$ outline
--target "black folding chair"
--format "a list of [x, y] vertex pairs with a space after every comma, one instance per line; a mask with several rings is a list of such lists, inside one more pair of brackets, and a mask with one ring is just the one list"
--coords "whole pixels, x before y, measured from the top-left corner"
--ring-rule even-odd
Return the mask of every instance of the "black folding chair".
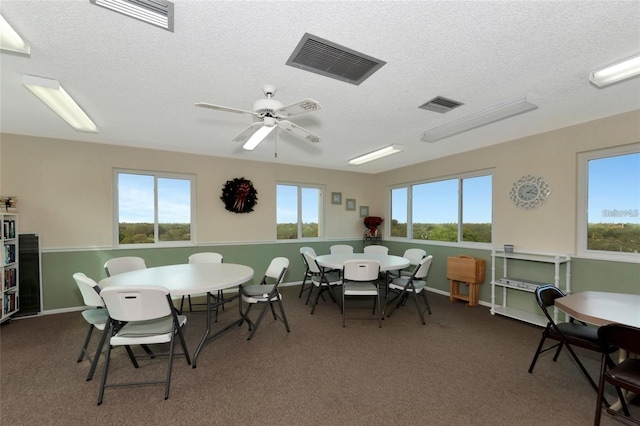
[[[548, 322], [542, 333], [541, 339], [528, 371], [531, 374], [540, 354], [552, 349], [557, 349], [552, 361], [556, 362], [563, 346], [565, 346], [580, 369], [595, 391], [598, 392], [598, 387], [583, 365], [573, 348], [574, 346], [601, 353], [609, 365], [614, 365], [609, 355], [618, 349], [613, 346], [605, 344], [598, 339], [597, 328], [589, 326], [585, 323], [571, 318], [569, 322], [556, 323], [548, 309], [553, 307], [556, 299], [566, 295], [554, 285], [540, 285], [535, 292], [536, 301], [546, 317]], [[547, 338], [559, 342], [543, 350], [543, 346]], [[610, 405], [604, 400], [607, 407]]]
[[[601, 365], [596, 411], [594, 425], [600, 425], [601, 410], [603, 403], [604, 386], [607, 382], [615, 386], [617, 394], [621, 403], [624, 415], [627, 419], [632, 421], [637, 424], [640, 424], [640, 419], [631, 418], [626, 401], [621, 389], [623, 389], [636, 394], [640, 394], [640, 359], [634, 358], [628, 358], [617, 365], [612, 366], [608, 361], [604, 353], [603, 355]], [[602, 343], [614, 346], [633, 354], [640, 354], [640, 329], [626, 325], [616, 324], [604, 325], [598, 329], [598, 337]], [[607, 407], [607, 411], [609, 414], [621, 416], [622, 414]]]

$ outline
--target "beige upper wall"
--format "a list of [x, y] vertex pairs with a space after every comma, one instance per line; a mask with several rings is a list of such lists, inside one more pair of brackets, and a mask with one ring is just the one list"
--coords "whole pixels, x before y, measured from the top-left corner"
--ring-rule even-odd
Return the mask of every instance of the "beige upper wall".
[[[493, 196], [494, 245], [499, 246], [506, 243], [514, 244], [518, 249], [547, 252], [576, 253], [577, 153], [640, 142], [640, 110], [626, 113], [464, 153], [385, 173], [378, 176], [388, 185], [417, 181], [490, 168], [494, 168]], [[508, 196], [513, 183], [523, 176], [528, 174], [544, 177], [551, 187], [551, 194], [547, 202], [537, 210], [527, 211], [516, 207]], [[435, 143], [448, 143], [446, 139]], [[429, 144], [424, 145], [428, 150]]]
[[[327, 200], [327, 239], [359, 238], [365, 229], [358, 211], [345, 211], [345, 198], [355, 198], [358, 205], [369, 205], [371, 214], [381, 214], [382, 204], [379, 194], [371, 186], [371, 177], [363, 174], [282, 165], [152, 150], [5, 134], [1, 134], [2, 149], [1, 172], [5, 192], [18, 195], [21, 233], [40, 233], [43, 248], [111, 247], [113, 243], [112, 226], [112, 169], [118, 168], [195, 174], [197, 183], [197, 236], [199, 244], [251, 241], [275, 241], [275, 182], [317, 183], [326, 185], [325, 200], [333, 192], [342, 192], [343, 205], [333, 205]], [[252, 180], [258, 193], [258, 204], [251, 214], [236, 214], [226, 211], [220, 198], [224, 182], [237, 177], [243, 177]]]
[[[396, 184], [449, 176], [481, 169], [494, 168], [493, 220], [495, 244], [512, 243], [523, 250], [575, 253], [576, 189], [577, 153], [602, 148], [640, 142], [640, 110], [416, 165], [377, 175], [371, 175], [160, 151], [5, 134], [0, 135], [0, 172], [1, 192], [19, 196], [20, 232], [41, 234], [43, 249], [98, 247], [112, 247], [112, 169], [123, 168], [197, 174], [197, 236], [199, 244], [251, 241], [275, 241], [275, 182], [300, 182], [326, 185], [327, 239], [360, 238], [364, 229], [359, 213], [345, 210], [344, 199], [355, 198], [358, 206], [369, 205], [371, 215], [387, 217], [386, 202], [387, 188]], [[512, 183], [525, 174], [541, 175], [551, 184], [552, 192], [547, 204], [536, 210], [526, 211], [514, 207], [508, 196]], [[251, 179], [258, 192], [258, 206], [251, 214], [236, 214], [226, 211], [220, 199], [222, 187], [226, 181], [236, 177]], [[343, 204], [338, 206], [330, 204], [330, 192], [342, 192]]]

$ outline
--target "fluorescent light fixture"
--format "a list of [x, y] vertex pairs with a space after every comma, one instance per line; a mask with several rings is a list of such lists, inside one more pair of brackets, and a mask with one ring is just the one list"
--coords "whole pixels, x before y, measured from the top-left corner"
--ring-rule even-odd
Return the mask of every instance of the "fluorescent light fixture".
[[275, 125], [269, 126], [266, 125], [259, 128], [247, 141], [243, 146], [244, 150], [252, 150], [263, 140], [275, 129]]
[[403, 151], [399, 145], [392, 145], [387, 147], [386, 147], [352, 159], [347, 162], [351, 165], [359, 165], [382, 158]]
[[98, 133], [97, 127], [65, 90], [62, 87], [57, 80], [27, 75], [23, 75], [23, 85], [32, 92], [76, 130], [80, 131]]
[[537, 106], [527, 101], [525, 96], [506, 103], [500, 104], [483, 111], [469, 115], [437, 127], [427, 131], [422, 134], [421, 140], [427, 142], [433, 142], [479, 127], [532, 110], [537, 109]]
[[640, 54], [608, 66], [591, 73], [589, 78], [592, 83], [600, 87], [615, 83], [619, 81], [640, 75]]
[[25, 54], [30, 56], [30, 47], [4, 18], [0, 14], [0, 49]]
[[90, 0], [90, 3], [106, 8], [125, 15], [151, 24], [168, 30], [173, 32], [174, 28], [174, 3], [163, 0]]

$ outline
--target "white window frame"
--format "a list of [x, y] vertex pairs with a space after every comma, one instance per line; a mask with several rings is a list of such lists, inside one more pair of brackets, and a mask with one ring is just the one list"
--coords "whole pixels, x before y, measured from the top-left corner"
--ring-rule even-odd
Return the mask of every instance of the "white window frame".
[[[143, 170], [125, 169], [113, 169], [113, 216], [114, 220], [113, 225], [113, 246], [116, 248], [141, 248], [164, 247], [191, 246], [195, 245], [196, 225], [196, 175], [188, 174]], [[154, 177], [154, 242], [142, 244], [120, 244], [119, 239], [119, 195], [118, 180], [119, 174], [136, 174]], [[190, 241], [158, 241], [158, 212], [157, 181], [159, 178], [180, 179], [190, 181]]]
[[[476, 171], [446, 176], [437, 177], [426, 180], [417, 181], [390, 186], [387, 192], [388, 202], [388, 209], [387, 216], [391, 217], [392, 206], [391, 201], [391, 191], [395, 189], [407, 188], [407, 237], [390, 237], [390, 231], [391, 221], [389, 221], [385, 227], [386, 239], [393, 241], [410, 241], [424, 244], [457, 247], [463, 247], [485, 249], [491, 249], [495, 240], [494, 234], [495, 230], [493, 219], [493, 197], [494, 169], [486, 169]], [[458, 241], [453, 242], [430, 240], [413, 239], [413, 216], [412, 212], [413, 194], [412, 186], [424, 184], [454, 179], [458, 180], [457, 190], [458, 192]], [[491, 243], [462, 241], [462, 202], [462, 180], [483, 176], [491, 176], [492, 180], [492, 200], [490, 200], [492, 205], [491, 230]]]
[[[297, 239], [278, 239], [277, 234], [277, 228], [278, 224], [276, 219], [275, 238], [277, 242], [308, 241], [317, 241], [325, 239], [325, 222], [326, 214], [325, 185], [294, 182], [276, 182], [276, 195], [277, 193], [277, 186], [281, 185], [288, 186], [296, 186], [298, 195], [297, 212], [298, 219], [297, 228]], [[302, 188], [309, 188], [319, 190], [319, 200], [318, 237], [302, 237]], [[276, 218], [277, 216], [277, 198], [276, 200]]]
[[640, 263], [640, 254], [636, 253], [627, 253], [613, 252], [598, 250], [587, 250], [588, 232], [588, 161], [610, 157], [614, 157], [629, 154], [640, 153], [640, 143], [634, 144], [579, 153], [578, 153], [577, 176], [577, 196], [576, 245], [577, 257], [603, 260], [636, 263]]

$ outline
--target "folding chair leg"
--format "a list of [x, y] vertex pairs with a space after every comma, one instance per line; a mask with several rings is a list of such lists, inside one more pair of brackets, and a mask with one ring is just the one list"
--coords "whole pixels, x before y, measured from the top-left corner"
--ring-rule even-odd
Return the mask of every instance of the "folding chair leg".
[[188, 365], [191, 365], [191, 359], [182, 333], [182, 329], [178, 326], [179, 327], [177, 333], [180, 339], [181, 344], [183, 351], [183, 353], [186, 359]]
[[155, 358], [155, 355], [147, 345], [141, 345], [141, 346], [147, 355], [151, 358]]
[[541, 352], [541, 350], [546, 339], [544, 332], [537, 348], [533, 359], [528, 370], [529, 373], [531, 374], [534, 368], [538, 358]]
[[379, 328], [383, 327], [382, 326], [382, 322], [381, 307], [380, 297], [380, 293], [378, 291], [378, 293], [375, 297], [376, 303], [377, 301], [378, 314], [378, 318]]
[[132, 363], [136, 369], [140, 367], [139, 366], [135, 357], [135, 356], [131, 350], [130, 346], [126, 345], [125, 348], [127, 352]]
[[346, 311], [346, 306], [345, 299], [344, 290], [343, 288], [342, 299], [342, 323], [343, 327], [346, 327], [345, 321]]
[[88, 345], [89, 342], [92, 334], [93, 329], [95, 328], [93, 324], [90, 324], [89, 328], [84, 341], [82, 348], [78, 357], [77, 360], [78, 363], [82, 362], [86, 353]]
[[[101, 405], [103, 399], [104, 391], [106, 383], [108, 371], [110, 359], [111, 347], [110, 343], [108, 343], [106, 356], [105, 358], [104, 369], [101, 382], [97, 403], [97, 405]], [[111, 336], [114, 330], [112, 325], [110, 326], [107, 334]]]
[[109, 325], [105, 325], [105, 327], [102, 334], [92, 361], [90, 369], [86, 379], [86, 381], [92, 380], [102, 349], [107, 338], [111, 330]]
[[248, 318], [248, 314], [251, 309], [253, 306], [253, 304], [249, 304], [246, 311], [243, 314], [242, 312], [242, 317], [240, 322], [239, 323], [239, 327], [245, 321], [247, 321], [249, 329], [250, 332], [251, 328], [251, 322]]
[[559, 342], [558, 346], [557, 344], [557, 349], [555, 354], [553, 358], [553, 361], [556, 362], [561, 350], [563, 346], [563, 343], [561, 342]]
[[289, 332], [290, 332], [289, 324], [288, 323], [284, 309], [282, 302], [279, 298], [278, 301], [278, 302], [280, 309], [282, 319], [285, 325], [286, 331]]
[[424, 318], [424, 314], [423, 312], [419, 305], [418, 296], [418, 295], [414, 293], [414, 297], [415, 305], [416, 307], [422, 323], [424, 326], [426, 323]]
[[311, 296], [313, 292], [314, 287], [315, 287], [312, 282], [310, 289], [309, 287], [309, 292], [306, 299], [305, 304], [306, 305], [308, 304], [311, 298]]
[[[247, 340], [251, 340], [254, 334], [262, 320], [267, 309], [270, 305], [270, 303], [264, 303], [264, 305], [256, 321], [255, 321], [253, 329], [250, 332], [247, 338]], [[246, 312], [248, 313], [249, 308]]]
[[[575, 352], [571, 346], [567, 344], [565, 344], [565, 345], [578, 365], [580, 369], [587, 379], [596, 392], [598, 392], [598, 387], [585, 368]], [[608, 402], [607, 404], [607, 408], [609, 406]]]
[[305, 277], [303, 278], [303, 282], [302, 282], [300, 290], [299, 295], [298, 297], [301, 298], [303, 293], [305, 289], [304, 288], [306, 282], [307, 276], [305, 272]]
[[312, 305], [312, 309], [310, 313], [311, 314], [313, 314], [317, 305], [320, 295], [322, 291], [322, 287], [317, 287], [317, 292], [314, 300]]
[[422, 291], [422, 295], [424, 299], [426, 306], [426, 308], [430, 316], [432, 314], [430, 306], [427, 295], [426, 296], [426, 291], [424, 288]]
[[174, 351], [175, 333], [172, 333], [172, 335], [170, 343], [168, 360], [167, 375], [165, 385], [165, 395], [164, 399], [167, 400], [169, 396], [170, 384], [172, 368], [172, 364]]
[[602, 408], [603, 403], [602, 402], [604, 393], [605, 381], [605, 376], [604, 376], [606, 369], [606, 364], [605, 355], [603, 354], [601, 362], [600, 376], [599, 383], [595, 416], [594, 425], [600, 425], [600, 421]]
[[[393, 312], [402, 304], [403, 300], [403, 296], [407, 295], [405, 290], [402, 290], [402, 292], [400, 292], [396, 298], [398, 300], [397, 303], [393, 304], [391, 309], [388, 314], [385, 315], [388, 317], [390, 317]], [[392, 299], [392, 301], [394, 300], [396, 299]], [[386, 307], [385, 310], [386, 312]]]

